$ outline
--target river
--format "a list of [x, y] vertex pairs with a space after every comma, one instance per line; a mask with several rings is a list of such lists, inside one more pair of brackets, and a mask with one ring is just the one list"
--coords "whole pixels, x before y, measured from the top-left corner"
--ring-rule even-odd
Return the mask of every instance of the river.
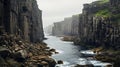
[[61, 60], [65, 63], [63, 64], [59, 65], [61, 64], [55, 66], [64, 67], [74, 67], [74, 65], [79, 64], [81, 65], [92, 64], [95, 66], [104, 67], [109, 64], [111, 63], [104, 63], [93, 59], [89, 59], [89, 60], [83, 57], [82, 57], [81, 53], [87, 53], [85, 54], [90, 53], [92, 56], [93, 53], [89, 50], [84, 51], [86, 50], [80, 50], [80, 46], [77, 46], [73, 45], [73, 42], [69, 42], [63, 41], [60, 40], [60, 37], [52, 36], [48, 36], [48, 35], [45, 37], [49, 39], [43, 41], [46, 43], [47, 43], [50, 48], [52, 48], [56, 49], [57, 52], [59, 52], [59, 54], [55, 54], [51, 57], [54, 58], [56, 61]]

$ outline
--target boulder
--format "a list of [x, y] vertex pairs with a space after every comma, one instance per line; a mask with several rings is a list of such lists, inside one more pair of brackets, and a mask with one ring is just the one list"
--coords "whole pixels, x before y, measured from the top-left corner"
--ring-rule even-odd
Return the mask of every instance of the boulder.
[[54, 59], [50, 58], [46, 58], [42, 61], [46, 61], [49, 65], [49, 67], [55, 67], [56, 63], [56, 61]]
[[63, 64], [63, 61], [61, 60], [59, 60], [58, 59], [57, 64]]
[[26, 58], [25, 60], [25, 56], [24, 58], [20, 52], [16, 52], [15, 54], [14, 52], [12, 56], [16, 61], [21, 62], [25, 62]]
[[46, 61], [42, 61], [41, 64], [44, 66], [48, 66], [48, 63]]
[[10, 53], [10, 50], [4, 47], [0, 47], [0, 56], [3, 58], [9, 57]]
[[53, 49], [48, 50], [51, 52], [55, 52], [56, 50], [52, 48]]
[[59, 52], [55, 52], [55, 54], [59, 54]]

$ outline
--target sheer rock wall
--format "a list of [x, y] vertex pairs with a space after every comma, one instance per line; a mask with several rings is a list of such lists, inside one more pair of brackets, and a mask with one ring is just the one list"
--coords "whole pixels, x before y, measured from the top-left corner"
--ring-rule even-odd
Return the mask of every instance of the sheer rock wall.
[[0, 0], [0, 20], [1, 24], [0, 22], [1, 35], [3, 32], [9, 34], [19, 35], [25, 40], [33, 42], [40, 42], [42, 41], [44, 37], [42, 23], [42, 12], [43, 11], [39, 10], [36, 0]]

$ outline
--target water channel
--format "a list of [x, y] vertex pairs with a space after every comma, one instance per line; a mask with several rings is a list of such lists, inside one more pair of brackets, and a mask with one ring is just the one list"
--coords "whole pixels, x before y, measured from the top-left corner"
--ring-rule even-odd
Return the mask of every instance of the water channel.
[[52, 48], [56, 49], [57, 52], [59, 52], [59, 54], [55, 54], [52, 56], [56, 61], [61, 60], [65, 63], [64, 64], [58, 65], [55, 66], [58, 67], [74, 67], [74, 65], [79, 64], [81, 65], [92, 64], [96, 67], [107, 67], [105, 66], [111, 63], [103, 63], [103, 62], [92, 59], [88, 59], [88, 58], [82, 56], [81, 53], [94, 55], [92, 54], [95, 54], [91, 52], [93, 51], [87, 50], [81, 50], [81, 47], [80, 46], [76, 46], [72, 43], [74, 42], [71, 42], [61, 41], [61, 37], [51, 36], [47, 35], [46, 38], [49, 38], [43, 42], [47, 43], [50, 48]]

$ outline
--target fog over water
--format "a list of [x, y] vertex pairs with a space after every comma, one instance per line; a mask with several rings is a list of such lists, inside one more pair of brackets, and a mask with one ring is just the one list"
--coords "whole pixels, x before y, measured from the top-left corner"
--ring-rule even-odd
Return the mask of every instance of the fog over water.
[[39, 8], [43, 11], [43, 26], [45, 27], [53, 23], [58, 21], [62, 21], [65, 17], [69, 17], [75, 14], [78, 14], [82, 12], [83, 4], [88, 3], [90, 3], [97, 0], [37, 0]]

